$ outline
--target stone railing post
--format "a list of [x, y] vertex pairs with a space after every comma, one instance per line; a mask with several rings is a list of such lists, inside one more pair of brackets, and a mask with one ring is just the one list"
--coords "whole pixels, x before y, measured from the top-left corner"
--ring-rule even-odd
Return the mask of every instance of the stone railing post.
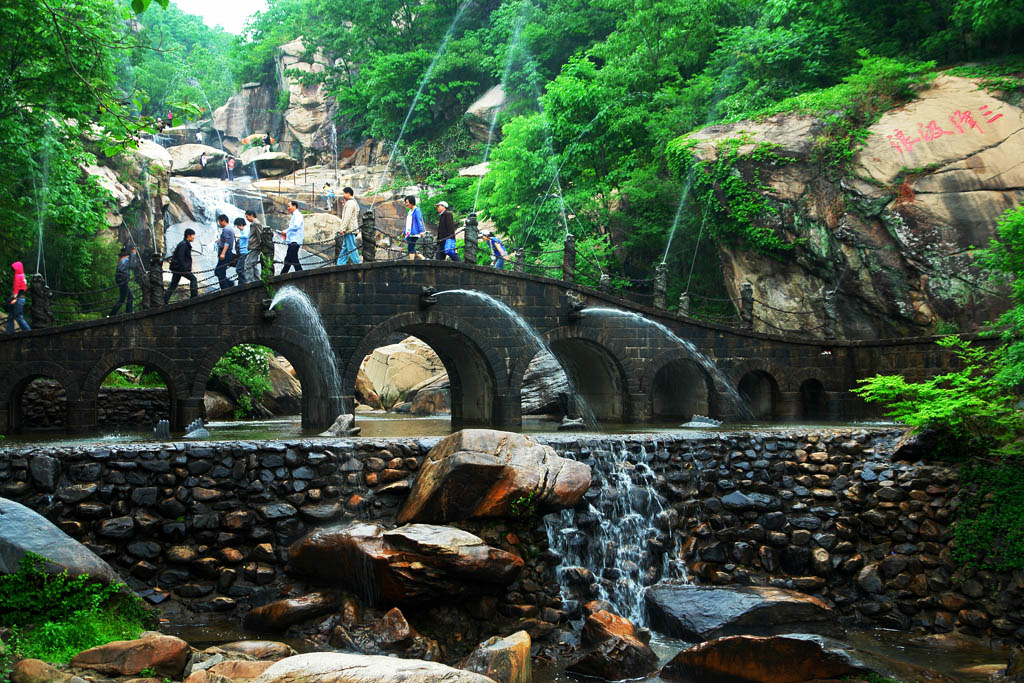
[[375, 217], [372, 209], [369, 209], [363, 213], [361, 229], [362, 243], [362, 260], [365, 262], [371, 262], [375, 261], [376, 251], [376, 236]]
[[147, 308], [156, 308], [163, 304], [164, 287], [163, 278], [163, 260], [160, 254], [154, 252], [150, 257], [149, 263], [150, 267], [148, 272], [150, 304]]
[[479, 233], [476, 213], [470, 213], [467, 217], [464, 223], [464, 262], [468, 264], [476, 265], [479, 246]]
[[656, 309], [663, 310], [667, 310], [667, 272], [668, 268], [666, 263], [662, 262], [657, 265], [654, 278], [654, 291], [653, 304]]
[[562, 279], [566, 282], [574, 282], [576, 267], [576, 249], [575, 236], [567, 232], [564, 243], [562, 266]]
[[601, 273], [599, 280], [599, 289], [602, 293], [607, 294], [611, 294], [612, 289], [611, 284], [611, 280], [610, 276], [606, 273]]
[[32, 328], [47, 328], [53, 326], [54, 320], [52, 309], [52, 292], [46, 284], [45, 279], [41, 274], [36, 274], [31, 277], [30, 286], [31, 305], [30, 309], [31, 324]]
[[525, 273], [525, 248], [519, 247], [514, 252], [513, 272]]
[[688, 292], [684, 292], [680, 294], [677, 312], [680, 315], [689, 316], [690, 310], [690, 297]]
[[419, 253], [428, 259], [433, 259], [436, 253], [436, 239], [434, 234], [427, 229], [420, 237], [418, 248]]
[[824, 305], [824, 318], [823, 335], [825, 339], [836, 339], [837, 318], [836, 303], [836, 291], [825, 292]]
[[742, 327], [746, 329], [753, 329], [753, 289], [752, 284], [748, 282], [744, 282], [741, 286], [740, 291], [740, 309], [739, 313], [742, 321]]

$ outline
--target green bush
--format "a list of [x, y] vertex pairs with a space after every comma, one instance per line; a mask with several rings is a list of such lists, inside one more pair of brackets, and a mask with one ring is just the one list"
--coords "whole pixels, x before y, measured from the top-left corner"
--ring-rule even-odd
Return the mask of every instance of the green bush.
[[255, 407], [262, 399], [265, 393], [271, 390], [268, 359], [275, 353], [270, 349], [259, 345], [241, 344], [230, 349], [214, 366], [210, 376], [228, 382], [234, 381], [246, 392], [237, 397], [235, 412], [236, 419], [255, 415]]
[[56, 663], [65, 663], [80, 651], [115, 640], [137, 638], [152, 618], [141, 600], [120, 583], [104, 585], [83, 575], [71, 579], [66, 570], [58, 574], [49, 574], [44, 570], [47, 559], [29, 552], [21, 559], [17, 573], [0, 576], [0, 624], [9, 628], [8, 648], [17, 657], [34, 658]]

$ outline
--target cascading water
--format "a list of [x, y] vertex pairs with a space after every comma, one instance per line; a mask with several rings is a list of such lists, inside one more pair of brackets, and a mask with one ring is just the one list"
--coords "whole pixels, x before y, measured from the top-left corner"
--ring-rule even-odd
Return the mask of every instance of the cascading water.
[[522, 317], [503, 302], [485, 293], [474, 290], [455, 289], [438, 292], [438, 296], [448, 294], [459, 294], [478, 299], [497, 309], [516, 324], [523, 334], [525, 338], [533, 342], [540, 350], [552, 356], [566, 376], [570, 397], [576, 409], [589, 429], [598, 429], [598, 422], [593, 411], [578, 390], [574, 379], [535, 330]]
[[712, 360], [698, 350], [694, 344], [681, 338], [664, 325], [634, 312], [602, 307], [587, 308], [582, 311], [582, 315], [614, 315], [627, 317], [657, 329], [670, 340], [684, 348], [694, 361], [700, 364], [725, 390], [727, 400], [733, 408], [742, 419], [751, 420], [756, 419], [744, 400]]
[[[658, 454], [658, 442], [643, 445], [640, 453], [631, 453], [623, 442], [596, 440], [584, 443], [577, 458], [592, 467], [592, 486], [579, 506], [546, 516], [545, 523], [550, 550], [563, 559], [556, 573], [564, 597], [581, 603], [595, 598], [610, 602], [617, 612], [639, 626], [645, 623], [643, 588], [664, 579], [686, 579], [683, 564], [670, 560], [675, 554], [668, 536], [656, 526], [666, 505], [656, 491], [656, 476], [649, 464]], [[573, 453], [564, 453], [564, 457], [573, 457]]]
[[341, 395], [341, 381], [334, 353], [318, 310], [306, 294], [295, 286], [287, 285], [279, 290], [271, 301], [270, 309], [274, 309], [279, 304], [283, 304], [285, 309], [290, 309], [296, 319], [293, 326], [309, 340], [309, 349], [316, 365], [321, 370], [318, 374], [325, 382], [328, 396], [337, 397]]

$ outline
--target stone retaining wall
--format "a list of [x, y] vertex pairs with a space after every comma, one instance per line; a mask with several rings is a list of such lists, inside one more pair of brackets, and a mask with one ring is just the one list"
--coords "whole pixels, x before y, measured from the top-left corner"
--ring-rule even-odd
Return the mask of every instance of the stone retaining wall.
[[[1024, 641], [1024, 572], [998, 573], [963, 570], [952, 560], [950, 524], [959, 486], [955, 469], [890, 462], [896, 430], [783, 432], [593, 437], [555, 436], [540, 438], [568, 457], [593, 462], [616, 450], [631, 468], [652, 470], [665, 508], [655, 520], [659, 538], [645, 539], [650, 553], [671, 549], [697, 583], [769, 585], [797, 589], [829, 600], [847, 623], [924, 632], [960, 631]], [[288, 544], [315, 526], [355, 518], [391, 524], [425, 455], [437, 438], [386, 441], [366, 439], [252, 443], [240, 442], [152, 444], [72, 448], [0, 449], [0, 494], [41, 512], [114, 565], [137, 588], [151, 587], [153, 601], [172, 594], [199, 611], [232, 611], [279, 598]], [[564, 606], [552, 569], [561, 559], [548, 549], [543, 524], [503, 521], [463, 526], [491, 544], [527, 558], [527, 570], [500, 603], [499, 610], [538, 620], [542, 630], [565, 620]], [[619, 572], [594, 568], [602, 581], [614, 581]]]
[[[161, 419], [168, 419], [170, 414], [169, 392], [164, 388], [101, 388], [98, 394], [97, 416], [99, 427], [139, 426], [143, 427], [154, 426]], [[47, 429], [64, 427], [66, 423], [67, 400], [64, 388], [56, 381], [37, 380], [27, 387], [21, 398], [21, 407], [24, 418], [23, 427], [30, 429]]]

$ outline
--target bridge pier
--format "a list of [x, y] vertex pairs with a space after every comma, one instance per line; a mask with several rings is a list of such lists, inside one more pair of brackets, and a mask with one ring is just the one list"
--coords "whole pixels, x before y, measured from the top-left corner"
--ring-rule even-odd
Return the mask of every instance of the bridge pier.
[[98, 423], [96, 405], [96, 398], [67, 400], [66, 429], [69, 433], [76, 434], [92, 432], [98, 430]]
[[171, 430], [183, 432], [194, 420], [201, 418], [206, 419], [204, 398], [199, 398], [187, 398], [174, 400], [172, 404], [171, 413]]

